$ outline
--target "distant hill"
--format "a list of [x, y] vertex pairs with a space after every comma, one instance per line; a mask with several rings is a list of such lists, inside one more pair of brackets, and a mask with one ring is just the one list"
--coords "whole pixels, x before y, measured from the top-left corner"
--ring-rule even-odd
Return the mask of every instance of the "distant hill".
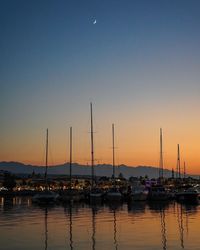
[[[116, 167], [116, 176], [118, 176], [121, 172], [125, 178], [128, 178], [132, 176], [136, 177], [143, 176], [147, 175], [150, 178], [157, 178], [159, 173], [159, 171], [157, 167], [147, 166], [140, 166], [134, 167], [123, 165], [119, 165], [121, 166]], [[7, 171], [11, 172], [15, 174], [30, 174], [34, 171], [37, 174], [44, 174], [45, 170], [45, 167], [43, 166], [26, 165], [22, 163], [16, 162], [0, 162], [0, 170]], [[59, 165], [51, 166], [48, 169], [48, 174], [58, 175], [62, 175], [63, 174], [68, 175], [69, 173], [69, 163]], [[94, 167], [96, 177], [97, 176], [108, 176], [108, 177], [112, 176], [112, 165], [106, 164], [98, 164], [100, 165], [95, 165], [95, 169]], [[72, 168], [72, 174], [75, 175], [90, 175], [91, 173], [91, 167], [86, 165], [80, 165], [76, 163], [73, 163]], [[167, 177], [171, 177], [171, 170], [164, 169], [164, 176]]]

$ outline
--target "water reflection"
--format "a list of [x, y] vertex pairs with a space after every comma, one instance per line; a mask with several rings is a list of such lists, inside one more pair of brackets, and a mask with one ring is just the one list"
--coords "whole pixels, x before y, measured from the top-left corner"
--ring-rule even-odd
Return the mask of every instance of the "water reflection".
[[96, 235], [96, 217], [97, 209], [94, 207], [92, 207], [92, 249], [95, 250], [96, 242], [96, 237], [95, 239]]
[[150, 210], [151, 210], [155, 213], [159, 213], [160, 217], [160, 229], [161, 235], [162, 249], [165, 250], [167, 249], [167, 237], [166, 220], [166, 216], [165, 211], [169, 209], [170, 202], [168, 201], [163, 201], [159, 202], [150, 202], [149, 205]]
[[166, 229], [165, 214], [165, 210], [162, 208], [160, 208], [160, 212], [161, 228], [162, 242], [162, 246], [163, 250], [166, 250], [167, 248], [167, 244]]
[[[44, 219], [44, 227], [43, 231], [44, 239], [44, 249], [47, 250], [48, 250], [48, 236], [49, 232], [48, 229], [48, 224], [49, 212], [53, 207], [54, 209], [54, 205], [50, 205], [44, 204], [45, 205], [40, 205], [39, 208], [39, 210], [42, 210], [42, 216]], [[37, 209], [38, 207], [36, 206], [35, 208]], [[29, 207], [29, 203], [28, 201], [28, 205]]]
[[0, 207], [2, 208], [4, 205], [4, 197], [0, 197]]
[[189, 236], [189, 216], [193, 216], [197, 213], [198, 209], [197, 211], [198, 206], [197, 205], [179, 204], [176, 203], [175, 205], [176, 209], [175, 213], [177, 217], [178, 230], [179, 234], [180, 246], [183, 250], [185, 247], [185, 235]]
[[152, 210], [153, 212], [160, 213], [160, 210], [165, 210], [169, 209], [169, 205], [171, 205], [171, 202], [167, 201], [162, 201], [158, 202], [149, 202], [148, 205], [151, 211]]
[[114, 211], [116, 211], [120, 209], [121, 208], [122, 209], [123, 204], [119, 202], [111, 202], [113, 203], [108, 203], [109, 209], [112, 211], [116, 210]]
[[69, 234], [70, 238], [69, 236], [70, 249], [73, 250], [73, 232], [72, 229], [73, 231], [72, 225], [73, 227], [72, 223], [73, 219], [72, 221], [72, 204], [70, 204], [69, 209]]
[[48, 248], [48, 220], [47, 222], [48, 218], [48, 207], [45, 207], [45, 211], [44, 209], [45, 215], [44, 219], [45, 225], [45, 235], [44, 233], [45, 237], [45, 250], [49, 249]]
[[16, 206], [21, 207], [21, 206], [30, 207], [32, 205], [31, 200], [30, 198], [24, 197], [16, 197], [10, 196], [6, 196], [4, 197], [0, 197], [0, 207], [5, 211], [12, 209], [15, 205], [16, 208]]
[[176, 206], [176, 211], [178, 224], [178, 228], [180, 241], [180, 245], [183, 250], [185, 247], [184, 241], [185, 237], [185, 234], [189, 235], [189, 213], [193, 214], [197, 212], [197, 206], [187, 205], [185, 205], [181, 204]]
[[14, 198], [12, 197], [7, 196], [9, 197], [4, 197], [3, 202], [3, 209], [5, 212], [9, 210], [13, 209], [13, 205], [17, 203], [14, 202]]
[[129, 202], [127, 208], [128, 208], [128, 212], [132, 212], [138, 214], [144, 213], [146, 208], [146, 201], [142, 201], [138, 202]]
[[65, 205], [64, 210], [64, 211], [67, 216], [67, 210], [68, 208], [68, 216], [66, 217], [69, 217], [69, 249], [72, 250], [74, 249], [73, 244], [73, 220], [72, 207], [72, 203], [69, 203], [69, 206], [67, 207]]
[[116, 214], [116, 210], [113, 210], [113, 218], [114, 232], [114, 248], [117, 250], [118, 249], [117, 234], [117, 225]]
[[[121, 206], [121, 204], [117, 203], [110, 203], [109, 206], [109, 208], [111, 211], [110, 215], [112, 216], [111, 220], [111, 222], [109, 218], [109, 220], [113, 225], [113, 245], [114, 249], [118, 250], [117, 232], [117, 215], [118, 211]], [[97, 203], [93, 204], [92, 204], [91, 208], [92, 214], [92, 234], [91, 238], [92, 244], [92, 250], [98, 249], [97, 248], [96, 234], [97, 220], [97, 216], [98, 212], [102, 207], [102, 205]]]
[[103, 205], [101, 201], [94, 201], [96, 202], [91, 202], [90, 205], [91, 210], [92, 214], [92, 234], [91, 238], [92, 242], [92, 249], [95, 250], [96, 248], [96, 219], [98, 211], [101, 210], [102, 206], [103, 208]]
[[[160, 215], [161, 229], [162, 242], [162, 246], [163, 250], [166, 250], [167, 248], [167, 238], [166, 215], [165, 213], [169, 210], [169, 206], [170, 204], [173, 210], [173, 213], [176, 217], [177, 218], [178, 230], [180, 246], [183, 250], [185, 247], [184, 240], [185, 236], [185, 232], [189, 233], [189, 226], [188, 211], [192, 212], [192, 214], [195, 213], [197, 208], [194, 206], [179, 204], [175, 203], [150, 203], [149, 206], [152, 211], [157, 212], [159, 211]], [[185, 219], [185, 223], [184, 221]]]
[[118, 249], [117, 231], [117, 214], [119, 213], [119, 209], [122, 209], [122, 204], [118, 202], [111, 202], [113, 203], [109, 203], [109, 207], [111, 211], [112, 216], [113, 216], [112, 220], [113, 224], [113, 243], [114, 249], [118, 250], [116, 249]]
[[[85, 250], [90, 249], [126, 249], [156, 250], [181, 249], [197, 249], [200, 244], [200, 239], [198, 236], [198, 223], [200, 215], [200, 207], [198, 206], [179, 204], [175, 202], [150, 203], [140, 202], [131, 203], [102, 205], [96, 204], [91, 205], [85, 204], [69, 204], [66, 206], [57, 205], [52, 208], [48, 206], [40, 207], [31, 204], [27, 197], [17, 198], [8, 197], [6, 198], [0, 198], [0, 224], [1, 222], [0, 234], [2, 239], [1, 244], [2, 249], [6, 249], [10, 250], [14, 249], [18, 250], [25, 249], [71, 249], [81, 249]], [[56, 231], [51, 229], [56, 222]], [[152, 222], [154, 221], [153, 227], [152, 231]], [[13, 236], [13, 241], [9, 240]]]

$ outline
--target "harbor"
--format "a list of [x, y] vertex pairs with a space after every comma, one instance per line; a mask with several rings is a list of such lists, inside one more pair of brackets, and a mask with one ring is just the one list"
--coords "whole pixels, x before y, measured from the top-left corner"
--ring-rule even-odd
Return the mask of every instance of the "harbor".
[[0, 250], [200, 250], [199, 228], [200, 222], [200, 115], [200, 0], [176, 0], [170, 1], [148, 0], [41, 0], [5, 0], [0, 2], [0, 91]]
[[[198, 204], [200, 199], [200, 184], [198, 179], [172, 179], [174, 178], [166, 179], [149, 180], [146, 178], [130, 178], [128, 181], [124, 178], [116, 178], [114, 190], [120, 194], [120, 198], [117, 202], [127, 202], [131, 200], [134, 202], [145, 201], [153, 201], [157, 202], [169, 200], [174, 200], [185, 203]], [[95, 188], [93, 187], [89, 178], [85, 179], [84, 178], [78, 179], [66, 177], [65, 181], [63, 180], [63, 176], [57, 176], [52, 179], [48, 178], [48, 190], [56, 194], [56, 202], [62, 202], [63, 199], [70, 204], [70, 200], [77, 202], [87, 202], [91, 199], [94, 201], [102, 202], [110, 200], [111, 202], [116, 199], [109, 197], [109, 193], [113, 188], [113, 179], [111, 178], [100, 177], [98, 181], [95, 181]], [[5, 187], [1, 188], [0, 195], [2, 197], [34, 196], [45, 192], [46, 188], [46, 184], [35, 180], [31, 182], [29, 177], [29, 185], [18, 184], [13, 190], [9, 190]], [[91, 197], [91, 189], [95, 195]], [[22, 181], [18, 180], [18, 183], [22, 183]], [[68, 195], [68, 199], [66, 199], [66, 195]]]
[[150, 202], [139, 201], [141, 202], [100, 203], [92, 204], [85, 202], [80, 202], [38, 205], [33, 203], [31, 197], [26, 196], [16, 197], [0, 197], [0, 221], [1, 249], [14, 249], [18, 250], [33, 249], [80, 249], [84, 250], [91, 249], [95, 250], [102, 249], [116, 249], [121, 250], [125, 249], [158, 250], [162, 249], [165, 250], [198, 249], [200, 242], [198, 234], [200, 210], [200, 206], [196, 205], [178, 203], [174, 201]]

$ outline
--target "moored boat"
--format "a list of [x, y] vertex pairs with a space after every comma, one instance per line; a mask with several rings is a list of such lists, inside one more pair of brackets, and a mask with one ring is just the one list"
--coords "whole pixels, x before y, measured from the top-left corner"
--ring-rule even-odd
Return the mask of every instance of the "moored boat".
[[56, 193], [50, 190], [49, 190], [47, 178], [48, 160], [48, 128], [46, 131], [46, 158], [45, 175], [45, 189], [42, 191], [38, 193], [32, 197], [32, 201], [36, 203], [43, 204], [50, 203], [54, 203], [58, 200], [59, 196], [60, 195]]
[[192, 186], [194, 187], [189, 187], [188, 189], [181, 191], [177, 192], [175, 196], [177, 201], [188, 203], [196, 203], [198, 204], [200, 200], [200, 190], [199, 186]]
[[39, 193], [33, 196], [32, 200], [34, 203], [43, 204], [54, 203], [58, 200], [59, 196], [60, 195], [56, 193], [49, 190], [45, 190], [43, 191], [42, 191]]
[[148, 197], [149, 192], [147, 188], [143, 185], [138, 185], [140, 186], [132, 186], [131, 188], [130, 197], [131, 201], [146, 201]]
[[170, 196], [169, 193], [165, 188], [166, 187], [160, 186], [154, 186], [150, 188], [148, 199], [152, 201], [164, 201], [169, 200]]
[[70, 127], [70, 159], [70, 164], [69, 168], [70, 174], [69, 172], [70, 181], [70, 185], [69, 189], [63, 190], [60, 193], [60, 200], [65, 203], [66, 202], [71, 202], [71, 201], [75, 202], [79, 202], [79, 201], [84, 199], [84, 194], [81, 190], [75, 189], [73, 188], [72, 181], [72, 127]]
[[104, 193], [103, 192], [100, 188], [93, 188], [90, 190], [89, 199], [90, 197], [90, 201], [99, 200], [101, 201], [103, 197]]
[[68, 202], [72, 201], [74, 202], [78, 202], [82, 200], [84, 200], [84, 195], [83, 191], [82, 191], [75, 189], [66, 189], [68, 190], [64, 190], [60, 192], [60, 200], [63, 202]]
[[118, 188], [114, 187], [109, 190], [108, 191], [106, 195], [107, 202], [108, 201], [121, 201], [122, 199], [122, 195]]
[[114, 128], [114, 124], [112, 124], [112, 147], [113, 151], [112, 149], [113, 163], [113, 173], [112, 178], [113, 176], [113, 181], [112, 188], [109, 189], [106, 196], [107, 201], [121, 201], [122, 199], [122, 194], [116, 186], [115, 171], [115, 143]]

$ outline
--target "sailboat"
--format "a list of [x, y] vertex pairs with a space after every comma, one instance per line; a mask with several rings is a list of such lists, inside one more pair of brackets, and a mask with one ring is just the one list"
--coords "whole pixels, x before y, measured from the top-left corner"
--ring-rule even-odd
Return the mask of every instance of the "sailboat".
[[76, 189], [73, 189], [72, 184], [72, 127], [70, 127], [70, 188], [67, 190], [63, 190], [65, 191], [61, 192], [61, 200], [64, 202], [75, 201], [79, 201], [84, 198], [84, 195], [80, 193], [80, 191]]
[[115, 146], [114, 142], [115, 144], [114, 129], [114, 124], [112, 124], [112, 140], [113, 148], [112, 146], [113, 152], [113, 187], [107, 192], [107, 196], [106, 197], [108, 201], [121, 201], [122, 197], [122, 194], [121, 194], [116, 186], [115, 173]]
[[164, 201], [169, 200], [170, 196], [170, 194], [163, 184], [163, 179], [164, 181], [163, 174], [163, 169], [164, 171], [163, 164], [163, 145], [162, 128], [160, 128], [160, 155], [159, 178], [159, 184], [151, 187], [149, 191], [149, 199], [152, 201]]
[[91, 132], [90, 130], [91, 138], [91, 173], [92, 183], [90, 192], [89, 197], [90, 197], [90, 201], [101, 201], [103, 196], [103, 193], [101, 189], [97, 187], [95, 182], [94, 175], [94, 148], [93, 131], [93, 116], [92, 107], [92, 103], [90, 103], [90, 109], [91, 125]]
[[36, 203], [42, 204], [43, 202], [44, 204], [51, 203], [55, 203], [59, 197], [60, 196], [56, 193], [49, 190], [47, 178], [48, 162], [48, 128], [46, 131], [46, 156], [45, 173], [45, 189], [39, 193], [33, 196], [32, 201]]

